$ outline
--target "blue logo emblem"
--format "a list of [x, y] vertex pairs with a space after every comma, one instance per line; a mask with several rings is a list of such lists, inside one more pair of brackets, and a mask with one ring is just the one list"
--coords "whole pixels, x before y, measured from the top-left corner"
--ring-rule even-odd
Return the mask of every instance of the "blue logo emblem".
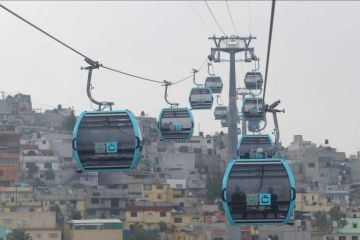
[[175, 125], [175, 131], [181, 131], [183, 127], [182, 126], [181, 124], [177, 124], [179, 125]]
[[267, 193], [269, 194], [259, 194], [259, 206], [270, 206], [271, 204], [271, 194]]
[[117, 153], [118, 145], [117, 147], [117, 142], [115, 141], [109, 141], [111, 142], [106, 142], [106, 153]]

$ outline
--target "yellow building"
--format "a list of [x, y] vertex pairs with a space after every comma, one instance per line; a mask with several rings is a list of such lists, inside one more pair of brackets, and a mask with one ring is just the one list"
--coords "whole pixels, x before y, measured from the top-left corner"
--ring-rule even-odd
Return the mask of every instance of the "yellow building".
[[296, 202], [296, 209], [295, 211], [305, 212], [314, 213], [320, 211], [328, 212], [334, 205], [330, 203], [328, 203], [327, 199], [320, 197], [320, 195], [316, 193], [297, 193]]
[[199, 220], [200, 216], [196, 216], [182, 213], [172, 213], [172, 225], [173, 229], [180, 230], [187, 230], [192, 228], [191, 223], [194, 219]]
[[205, 235], [197, 234], [191, 232], [179, 231], [175, 231], [177, 232], [172, 232], [166, 233], [166, 236], [168, 240], [205, 240], [207, 239]]
[[72, 220], [68, 221], [68, 225], [65, 231], [65, 235], [67, 240], [123, 240], [123, 226], [121, 220], [117, 219], [93, 219], [91, 220]]
[[42, 207], [43, 211], [50, 211], [52, 206], [58, 205], [61, 210], [62, 214], [67, 215], [66, 211], [67, 207], [65, 206], [70, 203], [74, 206], [76, 211], [80, 212], [80, 213], [83, 219], [84, 218], [85, 210], [85, 200], [81, 200], [62, 200], [58, 201], [48, 200], [42, 200]]
[[53, 228], [46, 229], [42, 228], [37, 228], [39, 229], [28, 229], [24, 230], [33, 238], [31, 239], [52, 240], [61, 240], [61, 229]]
[[0, 215], [0, 225], [4, 226], [8, 229], [24, 228], [25, 229], [30, 228], [28, 229], [38, 228], [42, 229], [43, 228], [47, 228], [47, 229], [56, 227], [55, 214], [55, 212], [2, 212]]
[[142, 184], [142, 193], [141, 191], [142, 198], [146, 198], [147, 199], [151, 202], [156, 203], [164, 203], [168, 202], [168, 188], [166, 184], [158, 183], [154, 183], [150, 184]]
[[33, 192], [31, 187], [4, 187], [0, 186], [0, 202], [29, 202], [33, 201]]
[[160, 222], [164, 223], [169, 228], [172, 224], [172, 218], [171, 213], [172, 207], [164, 206], [130, 206], [126, 208], [125, 217], [125, 230], [131, 230], [134, 228], [135, 224], [139, 224], [143, 226], [143, 229], [148, 230], [160, 230]]

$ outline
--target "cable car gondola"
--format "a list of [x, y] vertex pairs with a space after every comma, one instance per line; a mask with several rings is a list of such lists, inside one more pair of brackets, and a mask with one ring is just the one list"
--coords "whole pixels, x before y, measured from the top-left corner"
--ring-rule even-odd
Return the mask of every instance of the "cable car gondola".
[[221, 77], [217, 76], [208, 76], [205, 81], [205, 87], [210, 88], [212, 92], [212, 93], [216, 94], [217, 93], [221, 93], [223, 88], [223, 83]]
[[[86, 59], [85, 61], [91, 65], [83, 69], [88, 70], [87, 93], [89, 99], [99, 107], [98, 111], [83, 112], [77, 119], [73, 133], [72, 145], [74, 158], [81, 172], [82, 171], [94, 172], [105, 171], [127, 171], [135, 168], [141, 156], [141, 136], [138, 124], [132, 112], [128, 110], [122, 110], [112, 111], [112, 107], [113, 103], [104, 101], [100, 102], [94, 99], [91, 94], [91, 78], [93, 69], [99, 68], [99, 63]], [[110, 107], [110, 111], [103, 111], [106, 107]]]
[[158, 126], [160, 130], [160, 137], [162, 140], [179, 139], [191, 139], [193, 132], [194, 122], [193, 117], [191, 111], [187, 108], [163, 108], [159, 116], [158, 122]]
[[[220, 76], [216, 76], [214, 70], [212, 63], [208, 63], [208, 72], [209, 76], [205, 79], [205, 87], [210, 88], [213, 94], [221, 93], [223, 88], [223, 84], [222, 80]], [[210, 72], [210, 65], [212, 68], [212, 72]]]
[[242, 115], [243, 113], [244, 120], [256, 120], [260, 121], [265, 119], [265, 111], [262, 110], [263, 106], [263, 99], [261, 98], [251, 97], [253, 98], [245, 98], [243, 102], [242, 111]]
[[230, 223], [240, 225], [259, 225], [282, 224], [288, 224], [292, 215], [295, 205], [295, 201], [296, 195], [294, 178], [290, 168], [285, 160], [279, 159], [265, 158], [267, 159], [246, 159], [232, 160], [227, 167], [223, 180], [222, 187], [222, 197], [225, 213]]
[[192, 136], [194, 128], [194, 122], [192, 114], [189, 108], [178, 108], [179, 103], [172, 103], [167, 100], [167, 89], [171, 84], [171, 82], [164, 81], [165, 91], [165, 100], [170, 106], [170, 108], [163, 108], [159, 114], [158, 123], [158, 127], [160, 134], [160, 139], [163, 140], [190, 139]]
[[84, 112], [78, 117], [73, 134], [73, 152], [74, 158], [77, 164], [82, 171], [103, 171], [110, 170], [114, 171], [131, 170], [135, 168], [141, 155], [141, 137], [138, 125], [134, 115], [129, 110], [121, 110], [119, 111], [102, 111]]
[[226, 119], [228, 115], [228, 108], [225, 106], [216, 106], [214, 112], [214, 116], [216, 121], [217, 120]]
[[189, 100], [190, 105], [192, 109], [200, 110], [201, 109], [211, 109], [213, 104], [213, 97], [212, 92], [210, 88], [202, 87], [194, 87], [196, 88], [192, 88], [190, 93]]
[[254, 71], [252, 72], [247, 72], [244, 79], [246, 89], [254, 90], [261, 89], [263, 84], [263, 78], [261, 72]]
[[270, 158], [274, 156], [275, 152], [275, 147], [269, 135], [242, 135], [240, 138], [239, 143], [237, 149], [237, 154], [238, 158], [243, 159], [251, 159]]

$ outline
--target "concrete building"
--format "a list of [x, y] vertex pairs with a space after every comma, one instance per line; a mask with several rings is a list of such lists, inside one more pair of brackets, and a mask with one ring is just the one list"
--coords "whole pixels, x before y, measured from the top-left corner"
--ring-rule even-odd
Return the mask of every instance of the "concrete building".
[[20, 156], [20, 138], [19, 134], [15, 132], [15, 128], [7, 126], [0, 126], [0, 181], [8, 184], [12, 184], [20, 179], [20, 164], [19, 160]]
[[24, 230], [26, 231], [24, 232], [28, 233], [33, 240], [39, 239], [44, 240], [62, 240], [61, 235], [61, 229], [57, 228], [29, 228]]
[[67, 240], [97, 240], [101, 239], [112, 240], [123, 240], [123, 226], [122, 222], [118, 219], [92, 219], [88, 220], [72, 220], [68, 221], [67, 227], [65, 231], [65, 235]]
[[332, 233], [325, 236], [324, 235], [324, 240], [359, 240], [360, 238], [360, 219], [358, 218], [347, 218], [343, 219], [346, 223], [345, 225], [340, 227], [340, 226], [332, 230]]
[[335, 148], [330, 147], [327, 140], [325, 145], [323, 146], [316, 147], [316, 145], [308, 141], [304, 141], [301, 135], [295, 135], [294, 140], [281, 154], [285, 159], [289, 159], [291, 161], [295, 161], [299, 163], [299, 167], [294, 169], [293, 173], [298, 181], [319, 188], [320, 191], [324, 191], [325, 186], [339, 183], [340, 171], [341, 167], [345, 164], [346, 156], [344, 152], [337, 152]]
[[315, 213], [319, 211], [328, 212], [335, 205], [328, 201], [326, 197], [321, 197], [318, 193], [312, 192], [307, 193], [303, 193], [297, 192], [297, 196], [295, 201], [296, 207], [295, 211], [305, 213]]
[[172, 207], [166, 206], [127, 206], [125, 212], [125, 224], [124, 228], [126, 232], [126, 235], [131, 233], [135, 226], [135, 224], [139, 224], [143, 226], [143, 229], [151, 231], [156, 230], [160, 230], [160, 221], [166, 225], [166, 228], [170, 228], [172, 223], [172, 219], [171, 215]]
[[19, 228], [30, 229], [35, 229], [33, 228], [41, 229], [45, 228], [48, 229], [52, 229], [56, 228], [55, 216], [55, 212], [47, 212], [43, 211], [45, 212], [2, 212], [0, 215], [0, 223], [8, 229], [12, 229], [11, 230]]

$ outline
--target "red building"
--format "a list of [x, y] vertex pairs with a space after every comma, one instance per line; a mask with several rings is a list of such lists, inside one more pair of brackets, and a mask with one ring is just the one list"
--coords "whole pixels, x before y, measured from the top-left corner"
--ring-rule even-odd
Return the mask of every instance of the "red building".
[[16, 133], [13, 127], [5, 127], [0, 127], [0, 183], [9, 183], [20, 180], [20, 161], [19, 163], [20, 155], [20, 137], [18, 133]]

